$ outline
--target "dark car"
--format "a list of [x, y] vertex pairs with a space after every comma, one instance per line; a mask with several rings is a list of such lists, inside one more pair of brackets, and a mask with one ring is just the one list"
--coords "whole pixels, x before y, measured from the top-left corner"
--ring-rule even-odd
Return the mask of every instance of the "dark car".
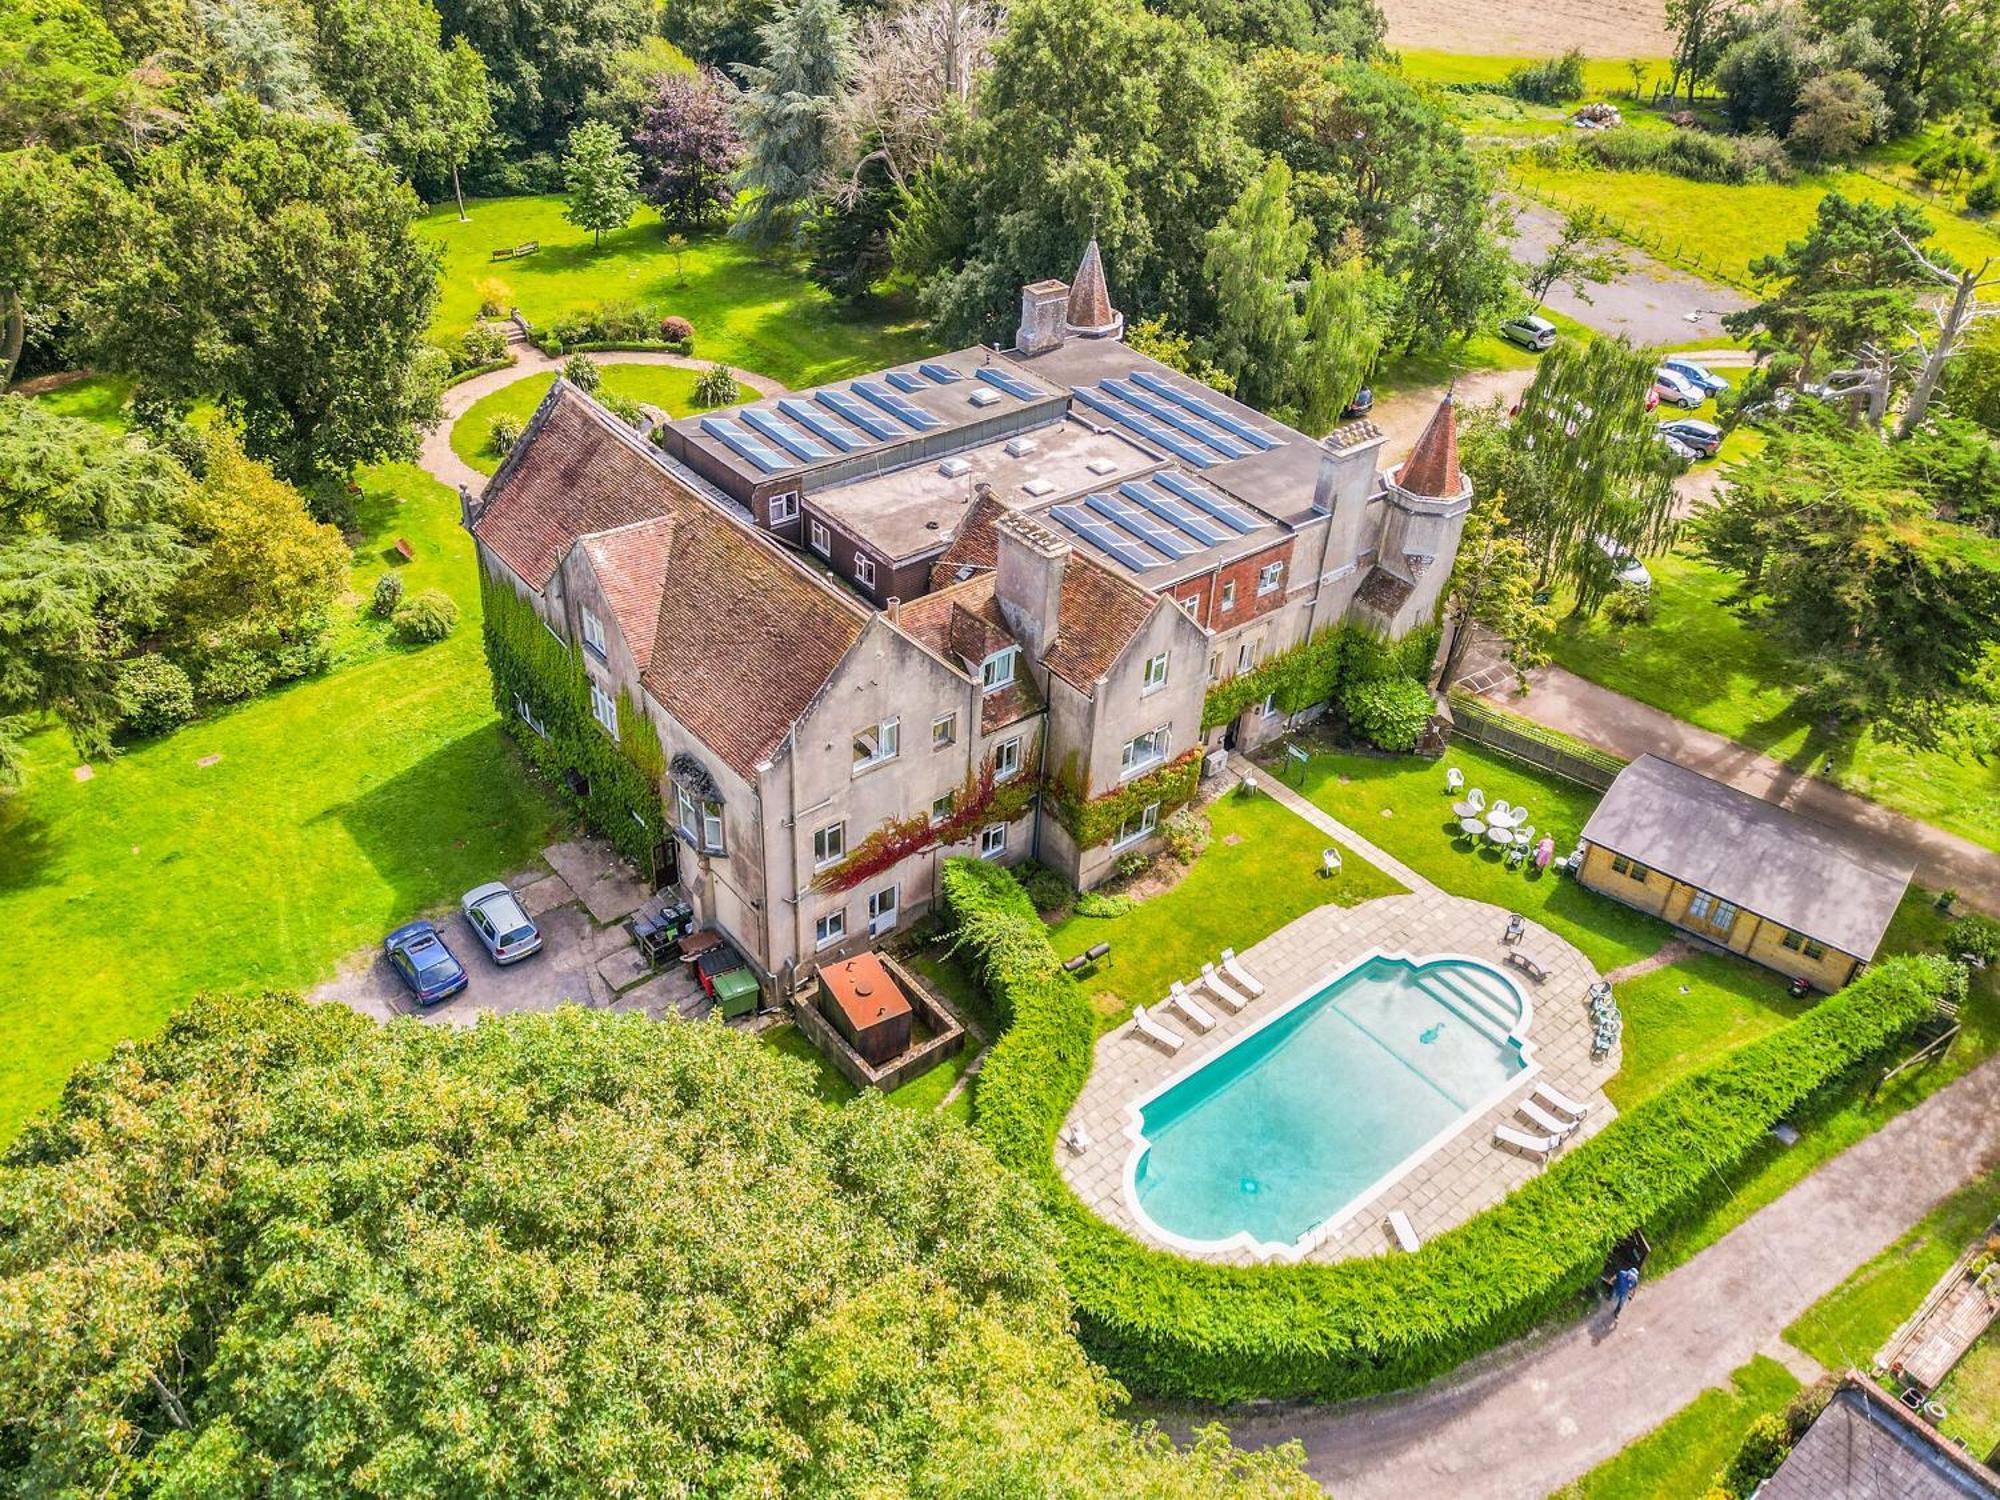
[[1342, 413], [1342, 420], [1351, 421], [1364, 417], [1373, 410], [1374, 398], [1371, 388], [1363, 385], [1346, 405]]
[[464, 990], [468, 982], [467, 972], [446, 945], [438, 928], [428, 920], [417, 920], [394, 931], [384, 940], [384, 950], [391, 966], [419, 1004], [426, 1006], [440, 1002]]
[[1659, 431], [1676, 440], [1701, 458], [1711, 458], [1718, 452], [1723, 440], [1723, 432], [1715, 424], [1698, 419], [1680, 418], [1659, 423]]

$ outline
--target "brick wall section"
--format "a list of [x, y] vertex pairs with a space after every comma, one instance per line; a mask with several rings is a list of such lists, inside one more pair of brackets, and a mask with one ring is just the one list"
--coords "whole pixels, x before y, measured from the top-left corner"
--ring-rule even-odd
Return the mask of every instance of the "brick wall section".
[[[1216, 632], [1228, 631], [1257, 619], [1282, 605], [1295, 582], [1291, 575], [1293, 542], [1288, 536], [1272, 546], [1221, 567], [1211, 573], [1160, 591], [1178, 603], [1196, 595], [1200, 601], [1193, 619]], [[1260, 597], [1257, 593], [1257, 578], [1263, 567], [1274, 561], [1284, 563], [1284, 572], [1278, 588]], [[1235, 583], [1234, 607], [1225, 611], [1221, 606], [1226, 583]]]

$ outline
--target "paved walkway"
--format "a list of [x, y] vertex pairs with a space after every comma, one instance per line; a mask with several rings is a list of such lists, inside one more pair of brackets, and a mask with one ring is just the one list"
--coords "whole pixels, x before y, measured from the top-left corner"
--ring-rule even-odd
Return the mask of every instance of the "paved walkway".
[[[1507, 684], [1487, 689], [1484, 694], [1501, 707], [1627, 759], [1649, 752], [1674, 760], [1746, 792], [1823, 822], [1860, 831], [1913, 862], [1918, 882], [1933, 889], [1955, 889], [1967, 904], [2000, 916], [2000, 855], [1798, 770], [1742, 744], [1586, 680], [1558, 666], [1548, 665], [1527, 673], [1528, 694], [1517, 697]], [[1485, 663], [1475, 652], [1467, 671]]]
[[[1234, 1439], [1253, 1446], [1300, 1438], [1308, 1449], [1308, 1470], [1342, 1500], [1450, 1495], [1453, 1500], [1533, 1500], [1578, 1476], [1648, 1432], [1760, 1352], [1781, 1354], [1780, 1331], [1963, 1184], [2000, 1161], [2000, 1059], [1992, 1059], [1841, 1154], [1684, 1266], [1644, 1286], [1615, 1332], [1602, 1315], [1478, 1360], [1460, 1376], [1405, 1396], [1330, 1408], [1281, 1410], [1231, 1420]], [[1848, 1357], [1864, 1364], [1873, 1351], [1856, 1349]]]
[[1251, 765], [1239, 756], [1233, 764], [1244, 770], [1245, 778], [1313, 825], [1400, 882], [1412, 893], [1440, 893], [1436, 885], [1320, 808], [1295, 789], [1268, 773]]
[[[481, 398], [531, 376], [559, 369], [564, 361], [548, 356], [527, 343], [510, 344], [518, 359], [514, 365], [477, 376], [445, 390], [442, 397], [443, 420], [422, 438], [419, 465], [435, 478], [455, 489], [465, 488], [475, 495], [482, 493], [488, 478], [467, 464], [451, 449], [451, 430], [458, 418]], [[706, 370], [716, 362], [664, 351], [608, 351], [589, 354], [598, 364], [647, 364]], [[764, 396], [783, 395], [788, 388], [768, 377], [735, 367], [728, 367], [738, 382]]]

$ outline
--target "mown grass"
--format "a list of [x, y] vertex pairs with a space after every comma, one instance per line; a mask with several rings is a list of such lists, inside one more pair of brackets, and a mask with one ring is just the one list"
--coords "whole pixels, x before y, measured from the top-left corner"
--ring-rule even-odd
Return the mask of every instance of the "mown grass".
[[1706, 1493], [1713, 1478], [1734, 1456], [1749, 1426], [1759, 1417], [1778, 1412], [1800, 1388], [1800, 1382], [1777, 1361], [1761, 1354], [1731, 1374], [1728, 1386], [1709, 1389], [1658, 1428], [1552, 1496], [1550, 1500], [1688, 1500]]
[[[505, 414], [524, 424], [549, 390], [556, 376], [550, 371], [524, 378], [480, 398], [455, 421], [450, 436], [453, 452], [470, 466], [488, 475], [496, 471], [503, 456], [492, 451], [490, 437], [494, 420]], [[604, 356], [600, 361], [603, 391], [662, 408], [675, 418], [697, 410], [692, 394], [700, 371], [672, 366], [609, 362], [616, 356]], [[754, 393], [739, 385], [736, 399], [753, 399]]]
[[[876, 299], [853, 308], [840, 303], [807, 280], [793, 256], [759, 250], [714, 231], [690, 236], [690, 249], [677, 261], [667, 245], [667, 230], [649, 209], [593, 247], [591, 234], [564, 221], [559, 195], [478, 200], [467, 204], [471, 222], [461, 223], [449, 203], [430, 212], [419, 229], [443, 251], [442, 293], [433, 328], [441, 338], [455, 338], [472, 322], [489, 285], [538, 327], [609, 302], [637, 302], [655, 317], [678, 313], [695, 326], [696, 355], [766, 374], [789, 386], [800, 387], [892, 364], [929, 350], [913, 308], [895, 299]], [[540, 251], [522, 260], [494, 263], [492, 250], [537, 241]]]
[[1990, 1464], [2000, 1445], [2000, 1333], [1990, 1330], [1972, 1347], [1936, 1393], [1936, 1399], [1947, 1408], [1948, 1415], [1939, 1425], [1945, 1436], [1964, 1445], [1973, 1456]]

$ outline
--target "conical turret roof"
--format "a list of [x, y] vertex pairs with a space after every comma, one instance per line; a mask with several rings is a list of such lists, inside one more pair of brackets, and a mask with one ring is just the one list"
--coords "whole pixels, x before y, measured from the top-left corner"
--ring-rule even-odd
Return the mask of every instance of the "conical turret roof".
[[1116, 332], [1122, 327], [1123, 319], [1110, 302], [1098, 240], [1093, 236], [1088, 244], [1071, 285], [1065, 321], [1070, 332], [1086, 336], [1102, 336]]
[[1460, 496], [1466, 487], [1458, 456], [1454, 397], [1448, 392], [1440, 402], [1410, 454], [1397, 473], [1395, 483], [1409, 495], [1429, 498], [1448, 499]]

